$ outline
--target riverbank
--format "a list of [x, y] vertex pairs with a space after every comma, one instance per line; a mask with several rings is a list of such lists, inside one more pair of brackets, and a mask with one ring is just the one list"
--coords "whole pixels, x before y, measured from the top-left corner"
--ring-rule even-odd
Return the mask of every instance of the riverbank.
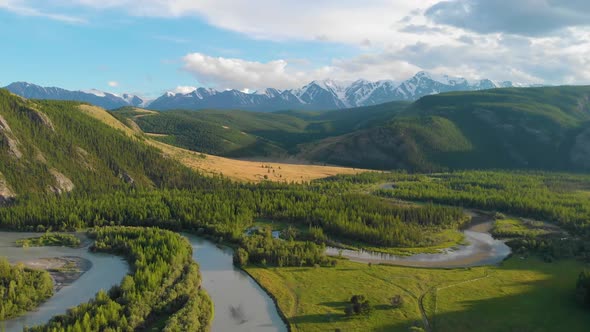
[[60, 289], [54, 295], [40, 305], [36, 309], [16, 318], [0, 322], [0, 332], [22, 332], [23, 327], [44, 324], [55, 316], [66, 313], [68, 309], [88, 301], [93, 298], [99, 290], [108, 290], [113, 286], [119, 284], [123, 278], [129, 271], [129, 266], [121, 257], [100, 253], [91, 253], [86, 246], [92, 242], [84, 236], [83, 242], [84, 247], [78, 248], [60, 247], [34, 247], [24, 248], [16, 246], [16, 240], [34, 237], [38, 237], [41, 233], [21, 232], [10, 232], [0, 231], [0, 255], [8, 258], [11, 263], [23, 262], [34, 268], [44, 268], [50, 271], [54, 280], [54, 285]]
[[45, 270], [49, 272], [53, 280], [54, 286], [54, 292], [58, 292], [63, 288], [69, 286], [80, 278], [85, 273], [92, 268], [92, 262], [85, 258], [74, 256], [65, 256], [63, 257], [39, 258], [21, 262], [26, 266], [30, 268]]
[[463, 232], [466, 244], [459, 245], [444, 249], [442, 249], [437, 253], [423, 253], [406, 256], [386, 254], [382, 253], [363, 250], [345, 250], [337, 248], [328, 247], [326, 253], [331, 256], [342, 257], [355, 262], [377, 264], [388, 264], [415, 267], [438, 268], [448, 268], [467, 267], [496, 264], [500, 263], [511, 254], [511, 249], [502, 241], [494, 239], [489, 233], [492, 228], [492, 222], [488, 220], [482, 223], [472, 224], [466, 229]]

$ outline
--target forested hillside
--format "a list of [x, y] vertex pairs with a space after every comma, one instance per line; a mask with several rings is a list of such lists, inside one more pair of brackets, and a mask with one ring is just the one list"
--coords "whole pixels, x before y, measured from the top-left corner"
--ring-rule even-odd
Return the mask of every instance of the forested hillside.
[[0, 90], [0, 161], [0, 199], [5, 200], [20, 194], [80, 192], [95, 192], [124, 187], [150, 188], [198, 186], [211, 180], [201, 177], [174, 161], [161, 157], [160, 151], [140, 142], [140, 137], [132, 138], [83, 113], [76, 102], [50, 101], [29, 101], [13, 95], [4, 90]]
[[286, 111], [271, 113], [264, 113], [241, 111], [226, 111], [220, 110], [151, 112], [146, 114], [143, 109], [125, 108], [113, 111], [112, 114], [128, 125], [130, 120], [137, 124], [144, 132], [157, 134], [152, 138], [168, 143], [196, 151], [230, 157], [269, 157], [280, 158], [288, 156], [295, 156], [300, 152], [299, 145], [355, 131], [364, 128], [369, 128], [388, 120], [406, 107], [408, 103], [398, 102], [379, 106], [323, 112]]
[[[157, 139], [186, 148], [218, 155], [240, 157], [273, 157], [277, 159], [289, 157], [301, 160], [364, 168], [425, 170], [498, 168], [513, 169], [583, 170], [590, 169], [590, 86], [570, 87], [560, 87], [495, 89], [473, 92], [448, 93], [424, 97], [412, 104], [402, 103], [390, 103], [369, 107], [318, 113], [291, 111], [263, 113], [232, 111], [171, 111], [133, 118], [144, 131], [159, 134]], [[125, 112], [114, 111], [121, 118]]]

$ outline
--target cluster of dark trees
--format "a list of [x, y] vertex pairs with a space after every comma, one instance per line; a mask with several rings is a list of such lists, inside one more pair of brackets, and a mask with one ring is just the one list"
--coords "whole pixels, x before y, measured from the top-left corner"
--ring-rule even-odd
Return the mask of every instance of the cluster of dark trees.
[[578, 258], [585, 261], [590, 262], [590, 240], [583, 238], [562, 238], [558, 236], [549, 236], [547, 237], [527, 237], [514, 239], [507, 241], [507, 245], [511, 247], [514, 252], [522, 254], [523, 253], [531, 253], [539, 255], [546, 261], [550, 262], [556, 259]]
[[124, 278], [120, 285], [112, 288], [107, 292], [99, 292], [94, 299], [69, 310], [66, 314], [55, 317], [45, 325], [27, 329], [32, 332], [40, 332], [131, 331], [150, 328], [154, 321], [163, 317], [169, 317], [165, 325], [165, 331], [208, 331], [210, 321], [212, 317], [212, 304], [205, 292], [200, 290], [200, 277], [198, 267], [192, 259], [192, 248], [188, 240], [175, 233], [155, 228], [117, 227], [105, 227], [92, 230], [89, 234], [96, 241], [91, 250], [113, 253], [125, 256], [131, 265], [132, 273]]
[[351, 316], [366, 315], [366, 316], [370, 315], [373, 309], [368, 299], [363, 295], [355, 295], [350, 298], [350, 303], [345, 309], [345, 315], [350, 317]]
[[325, 249], [325, 245], [319, 245], [312, 242], [289, 241], [273, 238], [269, 231], [265, 235], [257, 234], [244, 237], [240, 242], [240, 247], [234, 252], [234, 263], [240, 266], [244, 266], [248, 264], [257, 264], [277, 266], [281, 267], [288, 266], [336, 266], [336, 260], [326, 257], [324, 253]]
[[21, 265], [12, 266], [6, 259], [0, 257], [0, 321], [17, 316], [36, 307], [42, 302], [52, 296], [53, 292], [53, 283], [49, 273], [45, 271], [29, 269]]

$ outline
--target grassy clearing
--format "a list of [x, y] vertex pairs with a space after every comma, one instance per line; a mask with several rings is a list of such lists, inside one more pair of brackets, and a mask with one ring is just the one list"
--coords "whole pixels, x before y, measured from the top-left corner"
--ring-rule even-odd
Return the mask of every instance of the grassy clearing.
[[[336, 268], [272, 268], [250, 267], [246, 270], [275, 296], [281, 309], [289, 321], [293, 331], [333, 331], [338, 328], [344, 331], [408, 331], [411, 326], [423, 326], [423, 310], [433, 331], [584, 331], [590, 323], [590, 315], [575, 304], [574, 297], [575, 282], [578, 274], [584, 267], [581, 263], [570, 261], [544, 263], [534, 258], [524, 259], [512, 258], [499, 267], [486, 267], [459, 269], [428, 269], [362, 264], [342, 260]], [[343, 315], [346, 303], [354, 293], [366, 295], [375, 309], [370, 317], [347, 318]], [[405, 302], [401, 308], [393, 310], [388, 299], [400, 294]]]
[[54, 246], [63, 246], [75, 248], [81, 246], [81, 240], [76, 236], [71, 234], [57, 233], [47, 233], [38, 237], [34, 237], [25, 239], [21, 239], [16, 241], [16, 245], [22, 247], [31, 247]]
[[516, 219], [501, 219], [495, 221], [492, 233], [494, 236], [506, 238], [509, 237], [535, 237], [545, 235], [559, 231], [556, 226], [550, 225], [539, 221]]
[[187, 166], [207, 174], [216, 175], [222, 174], [227, 177], [241, 181], [258, 182], [264, 181], [287, 182], [306, 182], [339, 174], [355, 174], [367, 171], [367, 170], [349, 168], [343, 167], [296, 164], [292, 164], [269, 162], [262, 162], [239, 160], [232, 159], [195, 152], [176, 147], [163, 143], [150, 140], [149, 143], [161, 149], [165, 154], [170, 156]]

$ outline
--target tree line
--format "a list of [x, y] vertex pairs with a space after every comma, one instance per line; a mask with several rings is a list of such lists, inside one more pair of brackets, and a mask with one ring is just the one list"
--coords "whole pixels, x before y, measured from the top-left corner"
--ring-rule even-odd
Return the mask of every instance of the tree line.
[[35, 270], [24, 267], [22, 264], [13, 266], [4, 258], [0, 257], [0, 321], [14, 317], [33, 309], [41, 303], [53, 295], [53, 282], [48, 272], [40, 270]]
[[116, 225], [139, 226], [156, 226], [168, 229], [194, 231], [221, 237], [225, 240], [237, 242], [256, 217], [286, 221], [293, 224], [319, 228], [328, 236], [344, 241], [359, 242], [377, 246], [399, 247], [419, 246], [429, 244], [428, 231], [457, 228], [466, 220], [460, 208], [431, 205], [420, 206], [396, 205], [385, 199], [369, 195], [323, 191], [315, 191], [304, 185], [236, 185], [221, 189], [209, 190], [163, 190], [153, 191], [137, 189], [98, 195], [37, 196], [19, 200], [12, 206], [0, 208], [0, 227], [30, 231], [39, 229], [69, 231], [87, 227]]

